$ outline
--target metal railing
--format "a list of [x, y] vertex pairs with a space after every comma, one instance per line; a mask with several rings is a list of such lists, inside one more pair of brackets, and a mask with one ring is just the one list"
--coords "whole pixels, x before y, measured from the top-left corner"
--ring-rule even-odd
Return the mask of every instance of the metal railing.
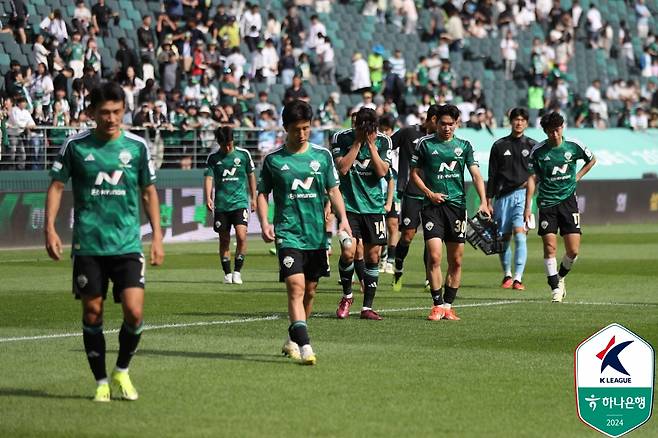
[[[127, 130], [144, 138], [149, 146], [156, 168], [187, 169], [204, 168], [207, 157], [216, 147], [213, 129], [198, 129], [194, 130], [130, 127]], [[0, 146], [0, 170], [38, 170], [49, 169], [65, 141], [69, 136], [89, 128], [38, 126], [39, 127], [19, 132], [10, 128]], [[268, 152], [282, 145], [285, 140], [285, 131], [281, 128], [270, 129], [236, 128], [234, 132], [234, 145], [249, 150], [254, 161], [257, 165]], [[315, 144], [328, 145], [335, 128], [317, 127], [313, 129], [310, 141]]]

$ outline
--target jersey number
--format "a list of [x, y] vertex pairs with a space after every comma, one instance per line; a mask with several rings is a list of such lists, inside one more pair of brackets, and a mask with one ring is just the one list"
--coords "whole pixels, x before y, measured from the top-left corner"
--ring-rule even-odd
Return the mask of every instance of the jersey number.
[[385, 223], [383, 220], [379, 221], [374, 223], [376, 231], [376, 232], [378, 235], [385, 234], [386, 230]]
[[578, 213], [572, 213], [573, 218], [576, 228], [580, 228], [580, 214]]
[[464, 220], [455, 220], [455, 224], [454, 231], [456, 233], [465, 233], [466, 229], [467, 222]]

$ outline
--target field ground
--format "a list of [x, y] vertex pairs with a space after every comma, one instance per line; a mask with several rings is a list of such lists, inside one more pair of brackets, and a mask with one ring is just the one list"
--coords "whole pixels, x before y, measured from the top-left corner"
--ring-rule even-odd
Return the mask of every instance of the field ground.
[[[602, 327], [618, 321], [658, 347], [658, 225], [586, 227], [581, 256], [567, 280], [568, 295], [565, 304], [551, 304], [543, 270], [539, 239], [533, 234], [529, 240], [529, 261], [525, 280], [527, 292], [500, 290], [498, 260], [466, 247], [463, 284], [456, 303], [462, 322], [425, 321], [432, 300], [422, 290], [421, 244], [413, 243], [402, 293], [392, 293], [389, 275], [382, 274], [375, 304], [385, 318], [382, 322], [332, 319], [340, 294], [335, 278], [322, 280], [309, 330], [319, 360], [316, 367], [301, 367], [278, 355], [287, 330], [285, 295], [276, 271], [276, 260], [262, 243], [253, 239], [244, 270], [242, 286], [222, 285], [215, 243], [166, 245], [166, 266], [147, 270], [146, 322], [148, 326], [130, 372], [141, 396], [135, 403], [116, 401], [102, 406], [88, 401], [95, 386], [85, 360], [80, 334], [80, 305], [70, 297], [70, 262], [50, 263], [43, 250], [0, 250], [0, 436], [141, 436], [314, 436], [501, 436], [571, 437], [599, 435], [580, 422], [576, 413], [573, 378], [573, 352], [579, 342]], [[120, 327], [120, 307], [107, 302], [105, 332]], [[653, 418], [631, 436], [658, 437], [658, 424]], [[117, 333], [107, 333], [109, 371], [117, 354]]]

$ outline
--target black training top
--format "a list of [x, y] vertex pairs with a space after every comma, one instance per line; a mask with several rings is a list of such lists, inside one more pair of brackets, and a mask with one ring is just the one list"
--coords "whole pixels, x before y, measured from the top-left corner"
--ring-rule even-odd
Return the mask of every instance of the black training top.
[[399, 149], [398, 179], [397, 186], [397, 190], [401, 198], [402, 194], [418, 198], [423, 199], [424, 195], [420, 189], [410, 180], [410, 161], [420, 139], [428, 134], [421, 125], [413, 125], [402, 128], [394, 133], [391, 138], [393, 149]]
[[527, 180], [529, 175], [528, 170], [528, 159], [533, 146], [538, 142], [524, 135], [515, 139], [511, 134], [500, 139], [493, 144], [490, 154], [489, 161], [488, 178], [486, 194], [488, 198], [500, 197], [513, 191], [521, 187]]

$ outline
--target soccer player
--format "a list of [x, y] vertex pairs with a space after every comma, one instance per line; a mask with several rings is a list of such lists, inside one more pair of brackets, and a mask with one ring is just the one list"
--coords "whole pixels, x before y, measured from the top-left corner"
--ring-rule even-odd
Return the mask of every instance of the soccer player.
[[[480, 200], [479, 211], [491, 215], [486, 201], [484, 183], [475, 160], [473, 147], [468, 141], [457, 138], [454, 134], [460, 115], [459, 109], [453, 105], [442, 105], [436, 111], [438, 129], [436, 133], [421, 139], [411, 160], [411, 178], [425, 196], [424, 205], [421, 214], [427, 253], [429, 277], [433, 306], [428, 319], [433, 321], [442, 319], [459, 320], [452, 306], [460, 285], [466, 226], [467, 222], [465, 204], [464, 171], [468, 168]], [[448, 270], [443, 294], [441, 266], [443, 243], [445, 241]]]
[[[397, 192], [397, 165], [398, 161], [394, 150], [393, 152], [391, 165], [389, 169], [389, 173], [386, 178], [382, 180], [386, 200], [385, 205], [387, 233], [387, 246], [382, 246], [380, 265], [379, 271], [384, 273], [393, 274], [393, 265], [395, 257], [395, 248], [399, 240], [399, 223], [400, 201]], [[389, 137], [393, 134], [395, 123], [395, 119], [392, 115], [388, 114], [379, 118], [379, 131]]]
[[399, 150], [398, 180], [397, 185], [398, 195], [401, 200], [400, 225], [401, 236], [395, 250], [395, 267], [393, 283], [393, 290], [399, 292], [402, 288], [402, 281], [404, 266], [404, 261], [409, 251], [410, 245], [421, 222], [421, 211], [423, 207], [424, 195], [410, 177], [410, 165], [411, 159], [420, 139], [436, 132], [438, 120], [438, 105], [431, 105], [428, 109], [426, 119], [422, 125], [412, 125], [398, 130], [392, 137], [393, 148]]
[[73, 266], [73, 292], [82, 302], [83, 343], [90, 367], [97, 383], [94, 401], [109, 403], [111, 396], [105, 365], [106, 346], [103, 331], [103, 309], [110, 279], [113, 285], [113, 299], [122, 305], [124, 319], [119, 334], [119, 354], [110, 380], [120, 388], [122, 397], [127, 400], [137, 400], [138, 394], [128, 374], [129, 363], [137, 348], [143, 328], [144, 278], [145, 262], [141, 246], [139, 205], [140, 199], [152, 228], [152, 241], [149, 260], [153, 266], [162, 264], [164, 256], [160, 223], [160, 207], [154, 183], [156, 179], [155, 170], [147, 145], [143, 139], [120, 128], [125, 109], [125, 95], [118, 83], [107, 82], [91, 90], [89, 111], [98, 126], [92, 130], [86, 130], [67, 139], [50, 171], [52, 181], [47, 191], [45, 242], [47, 252], [52, 259], [59, 260], [62, 254], [62, 243], [56, 231], [55, 222], [66, 182], [71, 178], [74, 201], [74, 217], [72, 246]]
[[359, 244], [363, 243], [364, 263], [363, 284], [364, 296], [360, 319], [381, 320], [381, 316], [372, 309], [379, 276], [378, 264], [382, 245], [386, 245], [386, 228], [384, 219], [385, 201], [381, 186], [381, 180], [388, 174], [391, 161], [391, 141], [389, 137], [378, 132], [378, 117], [374, 110], [367, 108], [361, 108], [356, 115], [353, 128], [335, 133], [332, 143], [332, 151], [340, 179], [340, 190], [344, 198], [349, 224], [357, 244], [342, 247], [339, 262], [339, 270], [343, 292], [336, 314], [339, 319], [347, 318], [353, 301], [352, 278], [358, 259], [355, 259], [355, 252]]
[[[545, 268], [549, 286], [552, 292], [552, 302], [561, 302], [566, 294], [564, 279], [570, 271], [578, 256], [581, 236], [580, 215], [575, 194], [577, 183], [596, 164], [596, 159], [588, 148], [572, 140], [567, 140], [563, 137], [564, 119], [559, 113], [553, 112], [542, 116], [540, 123], [548, 138], [535, 146], [530, 153], [529, 166], [530, 175], [527, 181], [527, 187], [524, 216], [526, 223], [530, 220], [532, 198], [537, 187], [538, 191], [539, 228], [537, 233], [542, 237]], [[556, 258], [557, 250], [557, 236], [558, 228], [564, 241], [565, 252], [558, 270]], [[577, 160], [582, 160], [586, 163], [577, 171]]]
[[[525, 108], [513, 108], [509, 114], [509, 119], [512, 130], [509, 135], [500, 139], [493, 144], [490, 152], [487, 189], [487, 201], [505, 243], [505, 251], [499, 255], [504, 275], [501, 286], [506, 289], [525, 290], [522, 280], [527, 258], [526, 230], [523, 216], [525, 205], [525, 198], [528, 175], [528, 157], [536, 141], [524, 135], [525, 130], [528, 126], [529, 114]], [[512, 276], [512, 259], [511, 238], [513, 233], [514, 239], [514, 276]]]
[[[246, 149], [235, 147], [233, 141], [233, 131], [231, 127], [223, 126], [216, 129], [215, 138], [221, 149], [208, 155], [204, 184], [206, 203], [207, 209], [214, 213], [214, 229], [219, 235], [219, 244], [221, 265], [224, 272], [224, 284], [242, 284], [241, 271], [245, 258], [247, 243], [247, 229], [249, 217], [249, 209], [256, 210], [256, 180], [254, 172], [255, 167], [250, 154]], [[230, 247], [230, 227], [234, 226], [237, 243], [234, 270], [231, 274]], [[213, 180], [215, 189], [214, 200], [212, 196]]]
[[[311, 365], [316, 363], [316, 357], [311, 346], [307, 329], [307, 321], [311, 314], [313, 302], [319, 278], [325, 275], [327, 270], [327, 238], [325, 232], [324, 195], [327, 194], [339, 221], [338, 229], [351, 234], [341, 194], [338, 188], [338, 178], [330, 152], [324, 148], [308, 143], [313, 112], [311, 106], [300, 100], [293, 100], [285, 105], [282, 115], [283, 126], [287, 133], [286, 145], [265, 156], [258, 186], [257, 211], [262, 230], [263, 241], [270, 242], [276, 240], [280, 271], [280, 281], [285, 281], [288, 296], [289, 328], [289, 338], [284, 345], [283, 353], [303, 364]], [[268, 222], [268, 195], [272, 191], [275, 208], [274, 227]]]

